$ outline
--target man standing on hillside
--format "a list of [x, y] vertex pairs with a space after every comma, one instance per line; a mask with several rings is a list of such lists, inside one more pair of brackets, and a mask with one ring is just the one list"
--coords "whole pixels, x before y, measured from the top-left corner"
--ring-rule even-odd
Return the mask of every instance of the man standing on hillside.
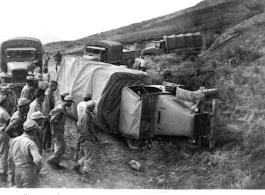
[[39, 184], [38, 179], [38, 170], [40, 170], [42, 166], [42, 158], [38, 151], [38, 147], [36, 145], [32, 139], [31, 141], [31, 136], [33, 136], [34, 132], [34, 131], [37, 126], [36, 122], [32, 120], [28, 120], [23, 124], [24, 134], [12, 140], [10, 146], [10, 153], [12, 158], [15, 165], [15, 181], [17, 185], [17, 188], [34, 188], [38, 187]]
[[7, 181], [7, 174], [8, 164], [7, 159], [8, 159], [9, 141], [10, 139], [8, 135], [5, 131], [6, 126], [10, 119], [10, 115], [6, 112], [6, 110], [1, 107], [2, 105], [0, 102], [0, 182], [3, 181]]
[[20, 98], [25, 98], [31, 101], [33, 101], [34, 97], [33, 87], [34, 83], [34, 77], [32, 76], [27, 76], [26, 79], [26, 84], [23, 88], [21, 92], [21, 94]]
[[47, 118], [47, 119], [44, 124], [43, 140], [42, 145], [43, 143], [43, 149], [46, 150], [46, 146], [48, 148], [51, 148], [51, 140], [52, 142], [51, 135], [51, 130], [50, 126], [49, 115], [50, 111], [54, 108], [55, 103], [54, 92], [55, 91], [57, 90], [57, 85], [59, 84], [55, 81], [53, 80], [49, 83], [49, 87], [45, 92], [45, 96], [43, 102], [43, 113]]
[[64, 139], [65, 123], [66, 107], [71, 106], [73, 101], [74, 101], [72, 95], [68, 95], [64, 98], [64, 102], [60, 104], [52, 110], [51, 110], [50, 114], [50, 118], [52, 137], [57, 147], [57, 150], [48, 158], [47, 163], [48, 164], [54, 169], [65, 169], [65, 167], [59, 164], [62, 156], [64, 154], [66, 147], [65, 141]]
[[[91, 100], [91, 94], [88, 94], [88, 93], [83, 97], [83, 101], [80, 102], [77, 106], [77, 117], [78, 115], [77, 125], [78, 129], [80, 126], [80, 121], [82, 117], [85, 113], [86, 109], [86, 106], [87, 102]], [[75, 160], [78, 160], [79, 151], [80, 149], [80, 144], [78, 140], [77, 145], [75, 157]], [[79, 129], [76, 131], [79, 132]]]
[[78, 127], [79, 135], [78, 142], [80, 143], [80, 147], [79, 156], [80, 160], [78, 162], [72, 169], [75, 171], [79, 172], [81, 165], [84, 165], [83, 170], [83, 174], [81, 180], [81, 182], [94, 184], [93, 183], [95, 182], [93, 178], [92, 177], [92, 172], [91, 174], [93, 163], [94, 163], [95, 147], [94, 145], [97, 140], [94, 127], [94, 122], [92, 113], [94, 109], [96, 104], [93, 100], [89, 100], [91, 101], [86, 102], [86, 108], [80, 120]]
[[61, 53], [60, 55], [60, 51], [58, 51], [57, 54], [56, 54], [53, 56], [56, 63], [56, 73], [58, 69], [58, 68], [60, 65], [62, 58]]
[[48, 68], [48, 63], [50, 59], [48, 52], [47, 50], [44, 55], [42, 57], [43, 62], [43, 66]]

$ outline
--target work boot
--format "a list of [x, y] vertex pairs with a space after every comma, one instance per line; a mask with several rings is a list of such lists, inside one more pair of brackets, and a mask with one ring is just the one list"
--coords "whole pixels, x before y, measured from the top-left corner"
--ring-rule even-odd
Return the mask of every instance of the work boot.
[[75, 164], [77, 165], [74, 165], [71, 169], [79, 174], [80, 174], [80, 166], [82, 165], [79, 164]]
[[51, 161], [47, 161], [47, 163], [50, 167], [54, 169], [58, 169], [56, 165], [57, 164]]
[[85, 171], [82, 175], [81, 180], [82, 183], [95, 184], [95, 180], [94, 182], [90, 176], [89, 178], [89, 174], [86, 172]]

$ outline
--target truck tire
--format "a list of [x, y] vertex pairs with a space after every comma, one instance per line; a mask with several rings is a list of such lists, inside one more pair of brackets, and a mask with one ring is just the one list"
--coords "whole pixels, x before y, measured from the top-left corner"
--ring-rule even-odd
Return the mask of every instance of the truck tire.
[[128, 68], [132, 68], [134, 64], [135, 60], [136, 59], [129, 59], [127, 62], [127, 66]]

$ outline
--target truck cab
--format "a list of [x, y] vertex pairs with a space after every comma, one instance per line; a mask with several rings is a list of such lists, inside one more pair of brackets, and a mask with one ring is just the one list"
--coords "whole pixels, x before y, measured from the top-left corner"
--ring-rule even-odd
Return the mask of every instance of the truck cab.
[[9, 77], [7, 80], [13, 83], [15, 90], [19, 93], [26, 82], [26, 78], [28, 74], [33, 72], [34, 67], [33, 65], [33, 61], [37, 60], [40, 68], [42, 64], [42, 45], [40, 40], [34, 38], [26, 37], [17, 37], [4, 41], [1, 45], [1, 72], [7, 73]]
[[90, 46], [86, 46], [84, 50], [84, 54], [83, 57], [87, 58], [93, 61], [97, 61], [106, 62], [107, 58], [106, 53], [106, 48], [102, 47]]
[[158, 41], [153, 41], [154, 45], [155, 46], [148, 47], [144, 49], [141, 50], [141, 54], [142, 56], [146, 56], [159, 55], [164, 53], [165, 51], [165, 42], [162, 40]]

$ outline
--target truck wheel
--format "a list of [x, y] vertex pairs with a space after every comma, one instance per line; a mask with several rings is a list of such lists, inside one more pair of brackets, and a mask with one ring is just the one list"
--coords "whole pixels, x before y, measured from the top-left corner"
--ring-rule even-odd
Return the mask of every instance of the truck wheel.
[[135, 60], [134, 59], [130, 59], [129, 61], [128, 59], [127, 66], [128, 68], [132, 68], [134, 64]]

